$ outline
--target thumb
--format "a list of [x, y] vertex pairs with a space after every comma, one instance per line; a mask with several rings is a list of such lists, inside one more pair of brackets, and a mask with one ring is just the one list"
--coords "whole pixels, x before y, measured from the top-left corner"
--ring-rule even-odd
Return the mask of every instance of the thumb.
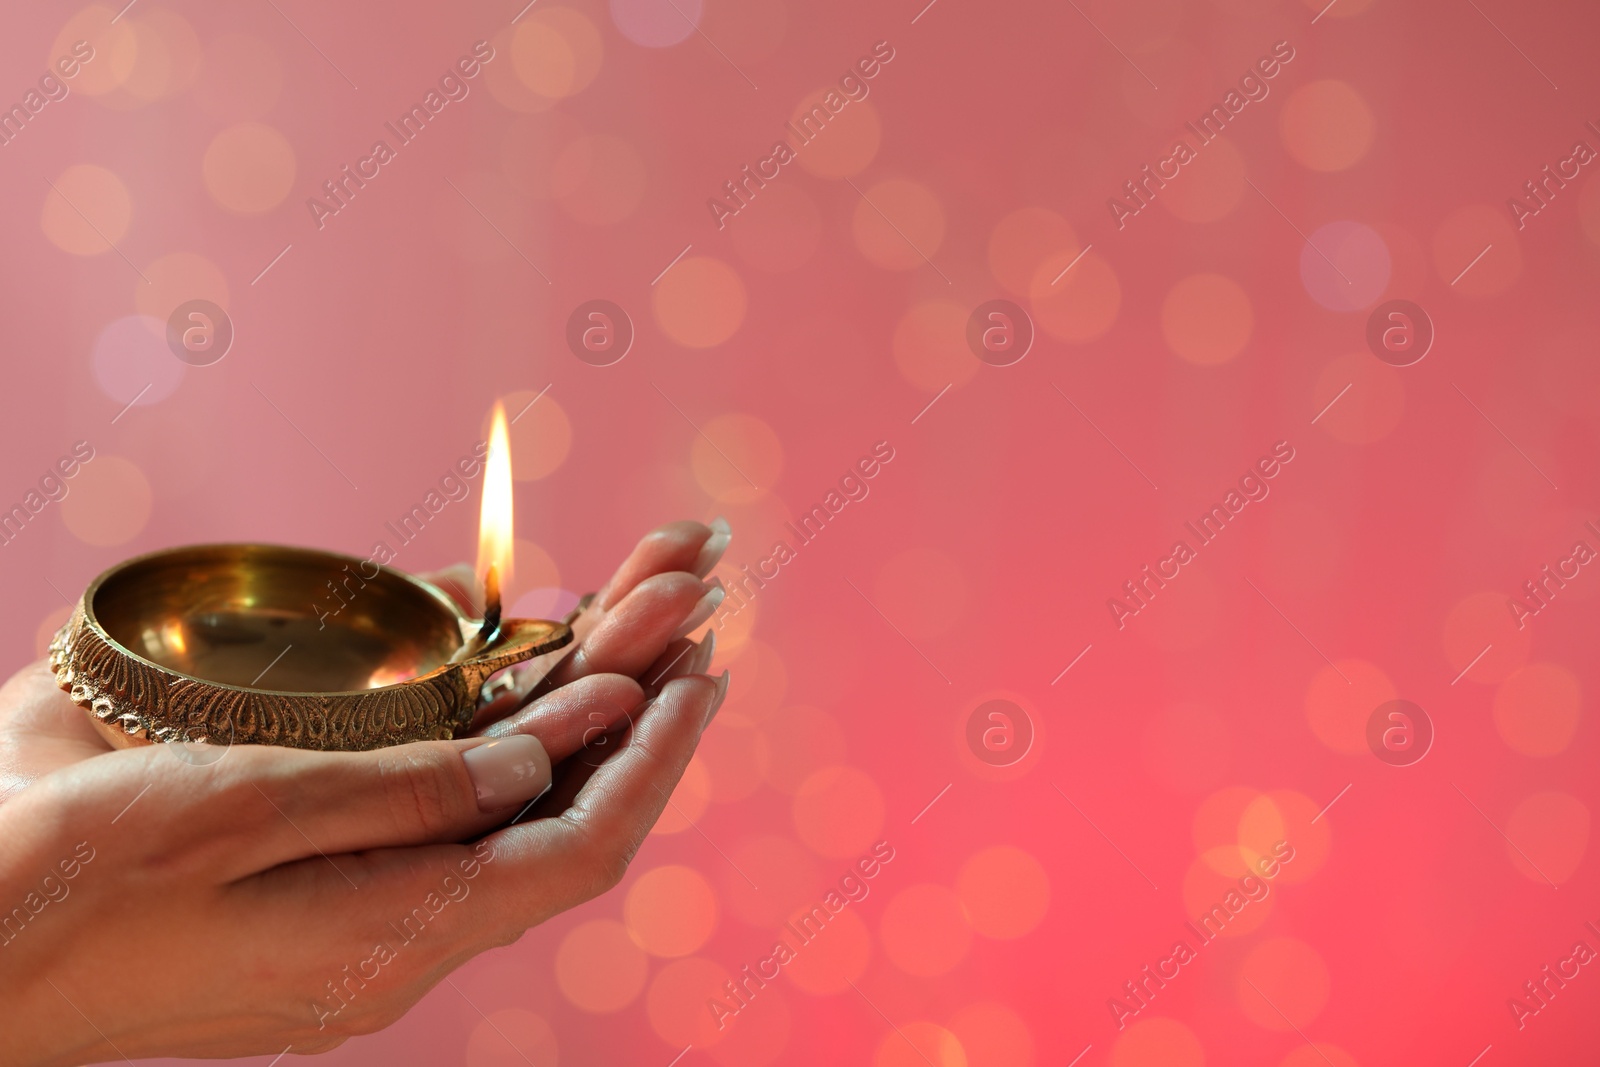
[[364, 752], [326, 752], [251, 745], [156, 744], [106, 753], [47, 774], [11, 801], [25, 820], [49, 829], [47, 837], [90, 836], [125, 858], [156, 855], [171, 863], [183, 856], [201, 857], [207, 873], [226, 883], [295, 860], [380, 848], [466, 840], [493, 829], [550, 787], [552, 766], [543, 744], [534, 735], [414, 743]]
[[311, 856], [466, 840], [488, 831], [549, 789], [552, 779], [551, 759], [538, 737], [521, 733], [499, 738], [474, 738], [406, 744], [362, 752], [326, 752], [258, 746], [237, 746], [217, 765], [211, 793], [235, 809], [231, 831], [239, 834], [241, 817], [250, 825], [249, 848], [235, 858], [240, 869], [229, 872], [232, 878]]

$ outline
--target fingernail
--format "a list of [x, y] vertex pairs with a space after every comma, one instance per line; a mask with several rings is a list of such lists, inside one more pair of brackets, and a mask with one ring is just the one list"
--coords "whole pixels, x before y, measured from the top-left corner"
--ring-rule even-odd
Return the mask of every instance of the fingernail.
[[707, 591], [696, 604], [685, 621], [672, 636], [674, 640], [685, 636], [708, 620], [727, 595], [719, 579], [714, 579], [706, 583]]
[[517, 734], [473, 747], [461, 755], [475, 790], [479, 809], [487, 813], [530, 802], [551, 788], [552, 774], [549, 757], [540, 741], [531, 735]]
[[708, 630], [698, 647], [693, 668], [689, 673], [696, 674], [702, 674], [706, 673], [711, 664], [715, 649], [716, 637], [714, 630]]
[[703, 731], [712, 722], [725, 699], [728, 690], [730, 679], [730, 671], [726, 669], [715, 682], [716, 687], [711, 706], [706, 716], [702, 729]]
[[709, 524], [712, 534], [702, 546], [693, 567], [693, 573], [703, 579], [720, 560], [731, 541], [731, 526], [724, 517], [719, 516]]
[[686, 652], [677, 668], [671, 671], [673, 677], [684, 677], [707, 673], [714, 650], [714, 631], [708, 631], [705, 637]]
[[714, 632], [710, 631], [700, 643], [692, 643], [680, 652], [678, 656], [644, 686], [645, 695], [652, 700], [667, 683], [678, 678], [706, 673], [715, 644]]

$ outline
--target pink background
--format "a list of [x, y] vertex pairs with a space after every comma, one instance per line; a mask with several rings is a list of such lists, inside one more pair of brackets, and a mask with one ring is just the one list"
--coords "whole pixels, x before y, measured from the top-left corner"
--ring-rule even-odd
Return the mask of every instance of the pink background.
[[[882, 440], [895, 458], [719, 632], [733, 692], [668, 813], [620, 889], [470, 964], [389, 1031], [346, 1044], [332, 1063], [877, 1064], [1460, 1065], [1586, 1063], [1600, 1041], [1600, 979], [1587, 966], [1520, 1030], [1507, 1002], [1600, 924], [1592, 832], [1597, 577], [1587, 565], [1519, 631], [1507, 599], [1595, 534], [1600, 190], [1586, 167], [1518, 230], [1507, 201], [1581, 139], [1600, 149], [1595, 12], [1577, 4], [1082, 0], [1077, 5], [636, 0], [441, 5], [171, 4], [141, 0], [129, 10], [34, 5], [11, 15], [0, 48], [0, 102], [15, 102], [80, 37], [97, 55], [0, 153], [6, 358], [0, 500], [8, 508], [81, 439], [96, 455], [0, 555], [6, 668], [34, 659], [83, 585], [122, 557], [170, 545], [221, 540], [301, 542], [364, 556], [478, 439], [495, 398], [524, 413], [514, 429], [520, 557], [511, 599], [545, 612], [598, 585], [643, 531], [672, 517], [731, 518], [730, 583]], [[880, 840], [896, 855], [794, 965], [718, 1032], [704, 1001]], [[1107, 1003], [1280, 838], [1297, 851], [1257, 902], [1120, 1029]], [[706, 200], [770, 152], [803, 99], [835, 82], [881, 41], [894, 51], [869, 88], [720, 230]], [[321, 230], [305, 204], [482, 39], [495, 58]], [[1269, 487], [1119, 630], [1107, 604], [1281, 440], [1295, 451]], [[1107, 203], [1282, 40], [1295, 57], [1121, 230]], [[237, 337], [220, 363], [187, 367], [163, 347], [159, 322], [190, 298], [225, 307]], [[1020, 363], [986, 366], [965, 346], [966, 317], [992, 298], [1029, 310], [1039, 335]], [[1367, 316], [1389, 298], [1424, 307], [1438, 335], [1422, 362], [1395, 369], [1366, 348]], [[567, 316], [594, 298], [625, 308], [638, 335], [620, 363], [592, 367], [567, 350]], [[1390, 767], [1366, 747], [1367, 719], [1394, 697], [1424, 709], [1436, 739], [1420, 763]], [[997, 697], [1018, 705], [1036, 734], [1025, 756], [1003, 770], [981, 763], [966, 739], [973, 710]], [[477, 484], [395, 559], [415, 571], [472, 556]]]

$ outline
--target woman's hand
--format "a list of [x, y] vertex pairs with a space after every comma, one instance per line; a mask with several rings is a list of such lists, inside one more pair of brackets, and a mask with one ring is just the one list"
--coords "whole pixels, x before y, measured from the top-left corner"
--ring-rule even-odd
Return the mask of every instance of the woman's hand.
[[[0, 997], [8, 1008], [0, 1064], [75, 1064], [143, 1055], [229, 1056], [319, 1051], [390, 1024], [454, 968], [485, 949], [515, 941], [526, 929], [615, 885], [665, 804], [727, 688], [704, 675], [701, 654], [679, 637], [706, 598], [704, 550], [719, 554], [718, 530], [676, 523], [645, 538], [603, 591], [578, 651], [563, 660], [532, 702], [507, 718], [483, 722], [475, 737], [350, 754], [258, 746], [157, 745], [111, 751], [41, 664], [25, 669], [0, 692]], [[625, 728], [621, 745], [595, 746], [596, 734]]]

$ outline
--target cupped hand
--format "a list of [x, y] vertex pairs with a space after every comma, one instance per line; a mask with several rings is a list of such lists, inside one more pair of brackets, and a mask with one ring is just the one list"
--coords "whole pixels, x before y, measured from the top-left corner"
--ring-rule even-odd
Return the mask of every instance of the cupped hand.
[[[574, 646], [508, 670], [509, 687], [479, 711], [474, 727], [481, 729], [508, 715], [527, 698], [597, 673], [616, 673], [635, 678], [650, 694], [673, 677], [706, 672], [715, 650], [715, 632], [709, 630], [698, 644], [685, 637], [709, 619], [726, 596], [720, 580], [702, 581], [727, 550], [732, 533], [725, 519], [717, 518], [709, 527], [693, 522], [676, 522], [657, 528], [643, 538], [605, 587], [571, 620], [576, 636]], [[481, 597], [470, 568], [465, 563], [440, 574], [440, 584], [471, 610], [481, 610]]]
[[[726, 546], [726, 530], [680, 522], [647, 535], [585, 612], [577, 649], [537, 682], [531, 702], [520, 696], [478, 723], [473, 737], [348, 754], [256, 746], [157, 745], [113, 751], [38, 663], [0, 689], [0, 1002], [8, 1006], [0, 1064], [75, 1064], [141, 1056], [231, 1056], [319, 1051], [390, 1024], [462, 962], [615, 885], [661, 811], [726, 691], [727, 680], [704, 677], [711, 646], [682, 640], [721, 599], [700, 580]], [[624, 743], [594, 745], [599, 733]]]

